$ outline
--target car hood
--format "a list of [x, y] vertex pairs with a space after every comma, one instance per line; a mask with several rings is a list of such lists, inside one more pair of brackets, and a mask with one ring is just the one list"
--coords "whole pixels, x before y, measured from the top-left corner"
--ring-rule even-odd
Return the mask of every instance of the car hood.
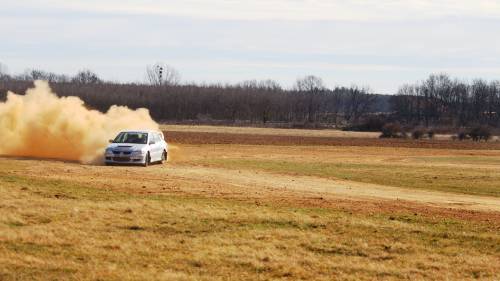
[[116, 151], [138, 151], [142, 150], [147, 147], [147, 144], [135, 144], [117, 143], [112, 143], [107, 146], [108, 150], [110, 148]]

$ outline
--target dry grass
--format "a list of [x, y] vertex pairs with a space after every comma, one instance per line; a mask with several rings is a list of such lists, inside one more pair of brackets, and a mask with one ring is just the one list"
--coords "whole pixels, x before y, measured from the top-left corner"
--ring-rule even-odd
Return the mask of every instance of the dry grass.
[[307, 207], [296, 203], [278, 204], [269, 201], [251, 200], [218, 199], [183, 193], [141, 194], [116, 190], [112, 187], [106, 188], [92, 183], [78, 184], [62, 180], [48, 180], [35, 177], [1, 174], [0, 181], [2, 201], [0, 211], [0, 276], [2, 280], [64, 279], [85, 280], [149, 280], [154, 279], [175, 280], [276, 279], [293, 280], [302, 279], [329, 280], [337, 278], [349, 280], [398, 279], [462, 279], [479, 278], [490, 279], [499, 274], [497, 266], [500, 241], [497, 222], [493, 224], [463, 220], [437, 218], [401, 211], [370, 214], [348, 210]]
[[360, 138], [377, 138], [381, 133], [373, 132], [350, 132], [338, 130], [326, 129], [322, 130], [302, 129], [285, 129], [267, 128], [245, 127], [212, 126], [202, 125], [161, 125], [161, 129], [164, 131], [186, 132], [209, 133], [243, 134], [263, 135], [274, 136], [289, 136], [322, 137], [337, 137]]

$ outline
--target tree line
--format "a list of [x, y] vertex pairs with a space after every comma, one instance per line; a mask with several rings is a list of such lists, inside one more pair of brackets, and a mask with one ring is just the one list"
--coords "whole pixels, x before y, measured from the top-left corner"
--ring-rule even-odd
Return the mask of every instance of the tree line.
[[405, 85], [400, 88], [397, 94], [391, 99], [391, 103], [393, 119], [400, 121], [402, 123], [411, 125], [434, 126], [447, 126], [456, 128], [483, 125], [494, 127], [500, 127], [500, 81], [487, 81], [480, 79], [476, 79], [469, 83], [458, 79], [453, 79], [444, 73], [437, 75], [430, 75], [428, 79], [414, 84]]
[[452, 78], [445, 74], [431, 75], [425, 80], [414, 84], [403, 85], [394, 96], [373, 94], [369, 89], [356, 86], [327, 88], [320, 77], [306, 76], [298, 79], [292, 88], [286, 89], [273, 80], [258, 81], [254, 80], [233, 84], [207, 84], [181, 83], [180, 74], [171, 66], [164, 64], [155, 64], [146, 68], [146, 81], [142, 83], [120, 83], [105, 81], [92, 71], [84, 69], [73, 76], [62, 75], [40, 70], [29, 70], [17, 75], [9, 75], [0, 63], [0, 99], [4, 99], [7, 89], [21, 94], [32, 85], [32, 81], [40, 79], [49, 81], [55, 92], [61, 96], [78, 96], [90, 107], [104, 112], [112, 105], [123, 105], [133, 108], [145, 107], [149, 109], [153, 118], [160, 121], [204, 123], [238, 123], [278, 125], [299, 127], [332, 126], [364, 130], [380, 130], [385, 123], [399, 123], [405, 127], [411, 128], [420, 126], [461, 128], [482, 125], [500, 128], [500, 81], [474, 80], [470, 83]]
[[112, 105], [123, 105], [133, 108], [145, 107], [149, 109], [153, 118], [160, 121], [191, 121], [199, 123], [212, 123], [216, 122], [262, 124], [276, 123], [299, 127], [303, 126], [342, 125], [359, 122], [365, 116], [376, 111], [379, 106], [377, 100], [382, 96], [373, 94], [368, 89], [355, 86], [329, 89], [324, 84], [321, 78], [314, 76], [306, 76], [297, 80], [293, 88], [285, 89], [273, 80], [257, 81], [253, 80], [234, 84], [180, 84], [180, 75], [172, 67], [155, 65], [147, 68], [147, 83], [118, 83], [102, 81], [95, 73], [88, 70], [81, 71], [72, 77], [38, 70], [30, 70], [20, 75], [10, 76], [6, 74], [0, 75], [0, 99], [8, 89], [21, 94], [37, 79], [48, 80], [55, 93], [61, 96], [78, 96], [90, 107], [104, 112]]

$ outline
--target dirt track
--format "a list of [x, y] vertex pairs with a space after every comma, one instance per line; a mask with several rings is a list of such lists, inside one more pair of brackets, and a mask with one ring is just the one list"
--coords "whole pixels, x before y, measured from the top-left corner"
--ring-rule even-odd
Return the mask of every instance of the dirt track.
[[85, 165], [58, 161], [0, 158], [0, 164], [8, 163], [20, 167], [9, 172], [13, 174], [28, 174], [37, 178], [42, 178], [71, 181], [121, 190], [128, 192], [152, 194], [165, 192], [165, 190], [196, 194], [234, 196], [244, 198], [263, 197], [270, 197], [279, 198], [285, 193], [289, 196], [300, 198], [312, 198], [342, 199], [369, 201], [387, 200], [403, 203], [407, 201], [434, 207], [464, 210], [491, 211], [500, 213], [500, 199], [493, 197], [466, 195], [443, 192], [417, 190], [340, 180], [336, 180], [305, 176], [293, 176], [247, 170], [226, 170], [228, 169], [179, 164], [174, 161], [164, 165], [153, 165], [146, 169], [139, 167], [109, 167]]
[[316, 193], [321, 196], [330, 195], [339, 196], [344, 198], [402, 200], [429, 204], [440, 207], [500, 212], [500, 199], [491, 197], [454, 194], [433, 191], [411, 190], [403, 188], [385, 186], [347, 181], [337, 181], [313, 177], [280, 175], [261, 172], [247, 171], [239, 171], [202, 167], [171, 167], [170, 172], [174, 175], [192, 179], [198, 179], [202, 178], [206, 181], [214, 183], [224, 183], [233, 185], [248, 189], [251, 193], [253, 188], [265, 188], [301, 191]]

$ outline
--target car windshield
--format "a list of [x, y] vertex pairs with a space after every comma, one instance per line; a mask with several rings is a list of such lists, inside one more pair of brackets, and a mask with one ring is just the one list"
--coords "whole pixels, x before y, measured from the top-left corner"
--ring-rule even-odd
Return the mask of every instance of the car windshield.
[[145, 144], [147, 143], [148, 135], [147, 133], [129, 132], [122, 132], [114, 139], [113, 143], [124, 143], [141, 144]]

